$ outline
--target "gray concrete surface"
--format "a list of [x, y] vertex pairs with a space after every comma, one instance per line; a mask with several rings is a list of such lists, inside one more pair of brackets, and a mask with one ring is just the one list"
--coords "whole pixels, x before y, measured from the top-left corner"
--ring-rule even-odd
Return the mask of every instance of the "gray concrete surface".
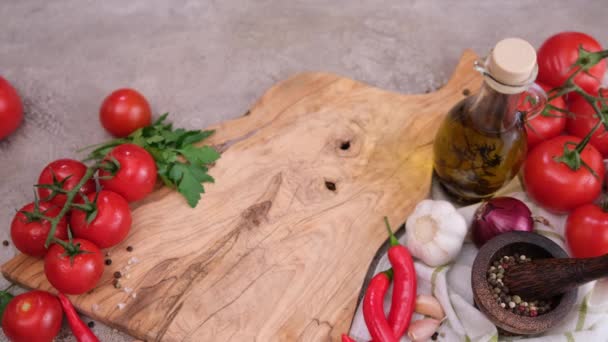
[[[13, 136], [0, 143], [0, 226], [0, 240], [9, 239], [9, 225], [15, 209], [32, 200], [32, 186], [44, 164], [61, 157], [77, 157], [76, 148], [109, 138], [98, 123], [97, 112], [102, 99], [114, 89], [127, 86], [140, 90], [150, 101], [156, 114], [169, 111], [176, 125], [196, 128], [241, 115], [272, 84], [297, 72], [309, 70], [330, 71], [398, 92], [422, 92], [439, 87], [447, 80], [463, 49], [470, 47], [482, 55], [500, 38], [519, 35], [537, 45], [554, 32], [578, 29], [591, 34], [607, 46], [606, 23], [608, 4], [605, 0], [574, 1], [570, 0], [512, 1], [317, 0], [303, 1], [262, 0], [254, 1], [221, 0], [180, 1], [158, 0], [109, 1], [79, 0], [3, 0], [0, 4], [0, 73], [16, 86], [25, 104], [25, 123]], [[94, 328], [103, 341], [127, 341], [132, 339], [99, 325]], [[0, 262], [15, 254], [13, 247], [0, 247]], [[66, 331], [59, 340], [73, 340]], [[0, 288], [8, 284], [2, 279]]]

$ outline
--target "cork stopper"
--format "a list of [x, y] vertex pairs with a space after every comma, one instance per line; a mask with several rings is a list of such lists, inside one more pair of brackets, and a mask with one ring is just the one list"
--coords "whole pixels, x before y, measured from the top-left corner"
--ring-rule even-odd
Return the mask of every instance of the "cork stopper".
[[487, 65], [488, 71], [495, 80], [506, 85], [521, 86], [526, 85], [532, 82], [536, 76], [537, 68], [537, 61], [535, 49], [531, 44], [524, 40], [519, 38], [508, 38], [502, 40], [497, 43], [488, 58]]

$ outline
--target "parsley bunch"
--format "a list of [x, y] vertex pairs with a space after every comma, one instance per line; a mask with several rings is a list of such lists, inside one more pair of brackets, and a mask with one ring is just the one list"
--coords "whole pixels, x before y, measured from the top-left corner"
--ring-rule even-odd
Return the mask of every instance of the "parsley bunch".
[[86, 160], [101, 160], [116, 146], [126, 143], [132, 143], [140, 146], [147, 150], [155, 160], [158, 171], [158, 175], [165, 185], [178, 190], [185, 198], [191, 207], [196, 206], [205, 190], [202, 183], [215, 181], [208, 173], [208, 165], [216, 161], [221, 156], [212, 146], [196, 146], [195, 144], [200, 142], [212, 135], [215, 131], [186, 130], [181, 128], [173, 129], [172, 123], [164, 123], [169, 113], [165, 113], [151, 125], [137, 130], [127, 137], [115, 139], [93, 147], [97, 147], [91, 152]]

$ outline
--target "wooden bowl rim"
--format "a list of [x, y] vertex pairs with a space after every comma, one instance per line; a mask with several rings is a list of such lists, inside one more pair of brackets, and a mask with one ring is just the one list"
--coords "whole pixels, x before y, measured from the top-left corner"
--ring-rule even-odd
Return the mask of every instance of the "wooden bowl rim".
[[490, 286], [487, 282], [486, 274], [492, 260], [497, 252], [504, 247], [511, 244], [522, 243], [533, 245], [544, 250], [555, 258], [569, 258], [568, 254], [557, 244], [548, 238], [533, 232], [514, 231], [498, 235], [482, 246], [477, 255], [473, 264], [471, 275], [471, 283], [475, 302], [480, 311], [486, 315], [496, 326], [510, 333], [521, 335], [530, 335], [542, 333], [559, 323], [566, 317], [576, 301], [578, 290], [574, 289], [564, 294], [559, 303], [552, 311], [536, 317], [528, 317], [517, 315], [499, 306], [493, 297]]

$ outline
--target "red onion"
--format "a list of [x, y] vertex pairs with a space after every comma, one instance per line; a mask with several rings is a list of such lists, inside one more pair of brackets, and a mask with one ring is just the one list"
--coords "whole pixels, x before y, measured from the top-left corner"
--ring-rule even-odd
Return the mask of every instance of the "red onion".
[[479, 247], [492, 238], [503, 233], [513, 231], [532, 231], [534, 222], [529, 208], [520, 200], [510, 197], [497, 197], [484, 202], [476, 211], [474, 215], [472, 226], [473, 242]]

